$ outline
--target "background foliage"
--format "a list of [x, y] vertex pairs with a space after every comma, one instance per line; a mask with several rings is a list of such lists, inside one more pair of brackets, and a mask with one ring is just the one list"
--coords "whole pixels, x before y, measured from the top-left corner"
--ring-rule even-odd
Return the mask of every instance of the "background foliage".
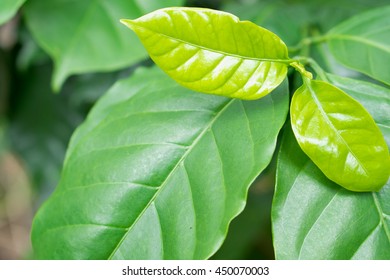
[[[336, 62], [330, 52], [349, 42], [335, 39], [345, 28], [332, 29], [335, 25], [360, 12], [387, 4], [387, 0], [357, 0], [352, 5], [350, 0], [321, 0], [311, 1], [295, 0], [273, 1], [269, 0], [213, 1], [155, 0], [75, 1], [73, 6], [62, 0], [44, 1], [35, 0], [19, 1], [5, 0], [0, 4], [0, 259], [34, 258], [30, 248], [29, 233], [32, 216], [45, 198], [53, 191], [58, 182], [69, 140], [76, 127], [84, 120], [91, 107], [117, 80], [133, 76], [135, 69], [152, 66], [147, 54], [135, 36], [119, 23], [118, 18], [134, 18], [163, 6], [201, 6], [221, 9], [270, 29], [286, 42], [292, 53], [304, 37], [330, 33], [330, 49], [323, 43], [302, 45], [303, 54], [315, 57], [324, 69], [334, 74], [371, 82], [370, 75], [388, 83], [388, 63], [381, 62], [382, 54], [375, 65], [380, 68], [379, 74], [370, 69], [365, 72], [368, 76], [364, 76]], [[319, 175], [316, 184], [326, 185], [321, 189], [313, 185], [307, 175], [319, 173], [316, 168], [301, 152], [291, 136], [290, 128], [285, 128], [279, 159], [281, 163], [278, 167], [278, 191], [274, 199], [274, 228], [288, 225], [295, 230], [293, 235], [275, 234], [274, 239], [278, 258], [314, 258], [313, 252], [317, 252], [319, 258], [357, 258], [371, 254], [372, 258], [389, 258], [386, 246], [380, 246], [373, 252], [371, 244], [387, 244], [390, 232], [379, 226], [382, 214], [388, 213], [389, 185], [380, 194], [366, 194], [351, 196]], [[219, 259], [273, 259], [274, 255], [271, 236], [271, 204], [274, 188], [276, 167], [275, 158], [268, 167], [254, 182], [250, 189], [245, 210], [232, 222], [225, 243], [213, 257]], [[329, 75], [330, 80], [363, 103], [380, 126], [389, 145], [389, 91], [388, 87], [360, 82]], [[332, 236], [332, 232], [322, 232], [331, 225], [336, 225], [341, 233], [346, 228], [353, 228], [357, 235]], [[303, 203], [320, 215], [302, 224], [298, 222], [307, 209], [300, 208]], [[300, 85], [299, 77], [290, 76], [289, 87], [293, 89]], [[327, 255], [326, 247], [338, 245], [342, 248], [333, 255]], [[355, 237], [357, 248], [344, 248], [345, 241]], [[316, 241], [324, 235], [328, 236], [322, 244]], [[275, 214], [277, 209], [283, 206], [279, 213], [286, 213], [283, 217]], [[292, 190], [279, 189], [284, 185], [296, 188]], [[362, 65], [348, 65], [354, 69], [361, 70]], [[288, 162], [292, 157], [300, 159], [294, 163]], [[282, 178], [280, 174], [287, 171], [289, 175]], [[369, 21], [369, 24], [388, 24]], [[329, 243], [337, 237], [337, 244]], [[317, 202], [316, 198], [329, 198]], [[367, 89], [374, 94], [367, 95]], [[290, 198], [284, 202], [288, 193]], [[338, 223], [340, 215], [344, 218]], [[384, 37], [378, 34], [378, 40]], [[305, 191], [297, 187], [306, 187]], [[356, 221], [368, 221], [362, 224]], [[353, 251], [353, 255], [346, 254]]]

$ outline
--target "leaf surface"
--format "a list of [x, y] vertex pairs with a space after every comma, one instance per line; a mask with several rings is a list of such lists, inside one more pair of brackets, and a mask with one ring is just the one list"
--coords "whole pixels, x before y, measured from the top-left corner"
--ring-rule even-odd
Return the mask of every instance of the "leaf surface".
[[15, 15], [17, 11], [23, 4], [26, 0], [2, 0], [0, 3], [0, 25], [1, 25], [10, 19]]
[[123, 20], [121, 21], [136, 33], [157, 65], [180, 84], [196, 91], [244, 99], [257, 99], [266, 95], [279, 85], [286, 77], [288, 61], [288, 53], [285, 44], [273, 33], [250, 22], [240, 20], [236, 17], [228, 13], [208, 9], [192, 8], [168, 8], [156, 11], [135, 20]]
[[28, 1], [25, 6], [24, 13], [29, 28], [39, 44], [55, 61], [55, 70], [52, 83], [54, 89], [58, 91], [68, 75], [100, 71], [110, 71], [128, 66], [146, 58], [147, 54], [135, 36], [129, 33], [118, 23], [118, 19], [124, 17], [138, 17], [156, 7], [160, 8], [166, 5], [181, 5], [184, 0], [155, 1], [154, 5], [148, 1], [137, 1], [119, 0], [115, 1], [95, 0], [73, 1], [54, 0], [50, 1]]
[[204, 259], [210, 257], [220, 246], [226, 234], [229, 222], [244, 208], [248, 187], [254, 179], [270, 162], [278, 133], [285, 120], [288, 108], [288, 83], [283, 83], [273, 94], [255, 102], [249, 102], [193, 92], [181, 87], [157, 68], [137, 72], [131, 78], [118, 82], [100, 101], [92, 111], [87, 120], [74, 134], [67, 154], [61, 179], [55, 192], [39, 211], [34, 220], [32, 232], [32, 242], [38, 257], [45, 259]]
[[361, 104], [336, 87], [326, 82], [306, 79], [305, 83], [295, 92], [291, 104], [291, 118], [292, 128], [299, 144], [302, 149], [324, 173], [329, 179], [350, 190], [357, 191], [377, 191], [388, 181], [390, 169], [390, 161], [388, 148], [381, 132], [370, 115]]
[[[364, 193], [351, 192], [342, 188], [325, 177], [312, 161], [304, 154], [297, 143], [290, 127], [285, 130], [278, 158], [277, 181], [272, 211], [273, 231], [276, 259], [390, 259], [390, 179], [380, 192]], [[382, 131], [390, 147], [390, 130], [388, 114], [390, 111], [389, 90], [369, 83], [340, 77], [328, 74], [330, 81], [361, 102], [369, 111]]]
[[340, 62], [351, 68], [366, 74], [376, 79], [385, 83], [390, 84], [390, 59], [390, 6], [386, 6], [375, 9], [356, 16], [331, 29], [327, 36], [331, 52]]
[[390, 259], [390, 181], [383, 187], [380, 192], [364, 193], [351, 192], [330, 181], [302, 151], [289, 127], [285, 132], [278, 158], [277, 181], [272, 210], [272, 220], [274, 244], [276, 259]]
[[354, 79], [342, 77], [336, 75], [328, 74], [327, 76], [331, 83], [344, 91], [357, 100], [359, 100], [374, 118], [378, 126], [382, 132], [384, 136], [388, 146], [390, 146], [390, 89], [385, 87], [380, 86], [375, 84]]

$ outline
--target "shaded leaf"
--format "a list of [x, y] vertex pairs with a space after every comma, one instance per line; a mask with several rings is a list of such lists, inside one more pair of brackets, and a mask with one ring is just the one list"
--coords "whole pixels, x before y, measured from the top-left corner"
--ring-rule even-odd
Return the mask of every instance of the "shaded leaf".
[[168, 8], [153, 12], [135, 20], [122, 20], [123, 23], [133, 30], [139, 37], [155, 63], [180, 84], [193, 90], [203, 92], [244, 99], [257, 99], [266, 95], [279, 85], [286, 77], [288, 61], [287, 49], [284, 43], [273, 33], [250, 22], [242, 21], [230, 14], [215, 10], [195, 8]]
[[[74, 1], [52, 0], [54, 1], [28, 1], [25, 6], [24, 13], [29, 28], [39, 44], [55, 60], [55, 70], [52, 82], [53, 89], [58, 90], [69, 75], [89, 72], [104, 71], [110, 71], [128, 66], [147, 57], [146, 53], [134, 35], [127, 32], [118, 22], [118, 18], [129, 17], [139, 17], [151, 8], [149, 0], [140, 6], [138, 1], [119, 0], [115, 1], [96, 0]], [[171, 0], [165, 3], [178, 5], [182, 4], [183, 0]], [[154, 7], [164, 7], [164, 1], [155, 1]]]
[[250, 1], [226, 1], [222, 7], [223, 10], [234, 14], [242, 19], [249, 20], [274, 32], [289, 46], [296, 45], [302, 39], [308, 36], [314, 36], [313, 31], [321, 32], [329, 30], [347, 18], [363, 11], [388, 4], [388, 0], [378, 0], [374, 1], [360, 0], [355, 0], [352, 6], [350, 1], [330, 0], [297, 1], [285, 0], [252, 0]]
[[299, 144], [302, 149], [329, 179], [350, 190], [357, 191], [377, 191], [388, 181], [390, 169], [390, 161], [389, 152], [385, 141], [379, 129], [372, 118], [362, 105], [339, 89], [325, 82], [305, 79], [305, 83], [296, 91], [292, 99], [290, 112], [292, 128]]
[[100, 100], [85, 122], [73, 136], [64, 165], [61, 180], [54, 194], [39, 211], [34, 220], [32, 232], [32, 240], [35, 251], [40, 258], [67, 259], [204, 259], [212, 255], [220, 246], [226, 235], [228, 224], [244, 207], [248, 187], [254, 179], [268, 164], [271, 159], [279, 130], [285, 120], [288, 108], [287, 83], [283, 83], [274, 94], [255, 102], [244, 102], [240, 100], [195, 93], [181, 87], [157, 69], [150, 69], [137, 72], [130, 78], [119, 82]]
[[325, 177], [312, 161], [303, 153], [295, 139], [290, 127], [286, 127], [278, 159], [277, 181], [272, 210], [272, 219], [274, 244], [276, 259], [390, 259], [390, 209], [388, 201], [390, 201], [390, 181], [377, 193], [361, 193], [351, 192], [337, 185]]
[[26, 0], [2, 0], [0, 3], [0, 26], [14, 16], [17, 11], [22, 5]]
[[390, 6], [385, 6], [356, 16], [344, 22], [330, 30], [326, 37], [333, 55], [342, 63], [351, 68], [366, 74], [376, 79], [385, 83], [390, 84], [390, 68], [387, 66], [390, 65]]
[[17, 153], [19, 157], [25, 165], [29, 173], [31, 181], [35, 190], [39, 195], [40, 200], [45, 199], [53, 190], [59, 179], [63, 161], [65, 156], [66, 148], [71, 135], [76, 127], [82, 121], [82, 114], [70, 105], [68, 97], [62, 94], [58, 95], [53, 95], [49, 85], [52, 68], [47, 64], [31, 67], [17, 78], [23, 82], [14, 93], [13, 97], [14, 105], [10, 110], [10, 124], [7, 131], [7, 137], [9, 138], [10, 148]]

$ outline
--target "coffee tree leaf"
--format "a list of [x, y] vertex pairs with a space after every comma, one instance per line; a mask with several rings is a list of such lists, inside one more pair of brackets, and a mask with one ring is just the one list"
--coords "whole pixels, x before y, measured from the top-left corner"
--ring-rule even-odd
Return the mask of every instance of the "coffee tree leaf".
[[294, 93], [291, 104], [291, 122], [294, 133], [301, 148], [322, 171], [328, 178], [347, 189], [360, 192], [369, 191], [377, 191], [385, 185], [389, 177], [390, 167], [389, 151], [382, 133], [370, 115], [361, 104], [336, 87], [326, 82], [306, 79], [305, 83]]
[[285, 44], [275, 34], [248, 21], [241, 21], [236, 17], [228, 13], [209, 9], [191, 8], [167, 8], [153, 12], [135, 20], [122, 20], [122, 22], [136, 33], [156, 64], [181, 85], [196, 91], [243, 99], [257, 99], [266, 95], [278, 86], [286, 77], [288, 62], [288, 52]]
[[273, 94], [259, 100], [251, 102], [211, 95], [200, 94], [181, 87], [157, 68], [139, 70], [132, 76], [115, 84], [93, 109], [86, 121], [73, 136], [67, 153], [61, 178], [55, 192], [37, 213], [32, 226], [32, 243], [37, 257], [45, 259], [204, 259], [210, 257], [221, 245], [226, 235], [229, 223], [244, 207], [248, 188], [257, 175], [269, 164], [275, 148], [278, 133], [285, 121], [288, 109], [288, 82], [282, 83]]
[[378, 80], [390, 85], [390, 68], [387, 66], [390, 65], [390, 6], [385, 6], [355, 16], [330, 30], [326, 37], [329, 44], [330, 50], [338, 61], [351, 68], [366, 74]]
[[15, 15], [18, 10], [23, 4], [26, 0], [2, 0], [0, 3], [0, 25], [1, 25], [6, 22]]
[[369, 113], [373, 116], [376, 123], [382, 132], [384, 136], [388, 146], [390, 146], [390, 89], [379, 85], [368, 82], [363, 81], [331, 74], [327, 74], [328, 80], [334, 85], [343, 90], [348, 94], [354, 98], [362, 103]]
[[150, 1], [137, 1], [119, 0], [115, 1], [93, 0], [76, 1], [71, 3], [61, 0], [53, 0], [51, 1], [28, 1], [25, 6], [24, 15], [28, 26], [37, 42], [53, 59], [55, 63], [55, 69], [52, 81], [53, 88], [58, 91], [65, 80], [69, 75], [101, 71], [111, 71], [126, 67], [147, 58], [147, 54], [135, 35], [129, 33], [118, 23], [118, 19], [125, 16], [138, 17], [156, 7], [162, 8], [167, 5], [183, 5], [183, 0], [156, 1], [152, 7]]
[[[378, 192], [368, 192], [358, 193], [349, 191], [339, 186], [327, 178], [321, 171], [303, 152], [296, 141], [290, 126], [285, 129], [278, 157], [277, 178], [275, 193], [272, 206], [272, 225], [275, 254], [277, 260], [308, 259], [333, 260], [360, 259], [381, 259], [388, 260], [390, 256], [390, 209], [388, 201], [390, 201], [390, 181]], [[386, 137], [390, 138], [390, 133], [387, 133]]]

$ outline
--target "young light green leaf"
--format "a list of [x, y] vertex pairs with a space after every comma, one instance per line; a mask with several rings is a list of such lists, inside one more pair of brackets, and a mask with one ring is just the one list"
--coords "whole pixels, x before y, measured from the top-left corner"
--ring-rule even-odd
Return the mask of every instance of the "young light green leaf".
[[0, 1], [0, 25], [1, 25], [7, 21], [12, 17], [14, 16], [17, 11], [20, 7], [26, 0], [4, 0]]
[[[302, 151], [295, 139], [291, 127], [287, 126], [284, 132], [278, 159], [275, 194], [272, 205], [272, 220], [274, 247], [276, 259], [367, 259], [390, 259], [390, 203], [390, 180], [380, 192], [362, 193], [351, 192], [330, 181]], [[389, 132], [386, 137], [390, 137]]]
[[386, 6], [356, 16], [350, 19], [330, 30], [326, 37], [329, 43], [330, 49], [333, 55], [342, 63], [349, 67], [366, 74], [376, 79], [385, 83], [390, 84], [390, 50], [390, 6]]
[[241, 100], [194, 93], [180, 86], [156, 68], [136, 72], [131, 78], [118, 82], [94, 108], [86, 121], [73, 136], [66, 158], [60, 183], [55, 192], [39, 211], [33, 222], [32, 241], [37, 257], [47, 259], [202, 259], [210, 257], [219, 247], [225, 237], [229, 223], [244, 207], [248, 188], [253, 180], [270, 162], [276, 143], [277, 135], [285, 120], [288, 109], [288, 86], [286, 82], [279, 86], [275, 93], [257, 101], [246, 102]]
[[327, 74], [327, 77], [332, 84], [344, 91], [351, 96], [363, 104], [368, 111], [374, 118], [378, 126], [381, 130], [386, 140], [388, 146], [390, 146], [390, 89], [386, 87], [380, 86], [372, 83], [354, 79], [342, 77], [337, 75]]
[[120, 21], [136, 32], [155, 63], [180, 84], [193, 90], [208, 93], [244, 99], [257, 99], [268, 94], [280, 84], [286, 76], [289, 58], [286, 46], [275, 34], [250, 22], [240, 20], [236, 17], [228, 13], [208, 9], [192, 8], [167, 8], [153, 12], [135, 20], [124, 20]]
[[55, 65], [52, 86], [57, 92], [69, 75], [101, 71], [110, 71], [128, 66], [148, 57], [146, 52], [136, 37], [129, 33], [118, 23], [118, 19], [126, 15], [134, 17], [142, 16], [148, 9], [157, 7], [161, 8], [171, 4], [181, 5], [184, 0], [155, 1], [153, 6], [146, 0], [140, 6], [139, 1], [117, 0], [118, 1], [93, 0], [75, 1], [71, 3], [61, 0], [53, 0], [49, 1], [28, 1], [25, 6], [24, 15], [28, 26], [39, 45], [53, 58]]
[[378, 191], [388, 181], [390, 170], [390, 160], [388, 148], [381, 132], [370, 115], [361, 104], [339, 89], [323, 81], [315, 81], [304, 78], [305, 82], [295, 93], [291, 103], [291, 122], [294, 133], [301, 148], [322, 171], [328, 178], [347, 189], [354, 191]]

